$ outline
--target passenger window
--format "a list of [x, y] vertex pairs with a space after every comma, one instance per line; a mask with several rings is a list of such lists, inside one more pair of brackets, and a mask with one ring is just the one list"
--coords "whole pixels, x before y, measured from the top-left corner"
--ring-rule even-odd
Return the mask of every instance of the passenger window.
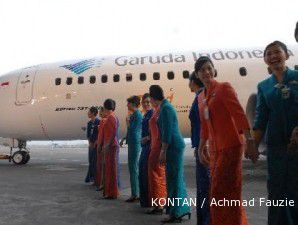
[[214, 77], [216, 78], [218, 75], [218, 71], [219, 70], [215, 69], [215, 73]]
[[183, 78], [185, 79], [189, 79], [190, 75], [189, 71], [185, 70], [183, 72]]
[[298, 70], [298, 65], [295, 65], [294, 68], [296, 70]]
[[114, 74], [113, 79], [114, 82], [119, 82], [120, 80], [120, 75], [118, 74]]
[[155, 80], [159, 80], [160, 78], [160, 73], [158, 72], [154, 72], [153, 75], [153, 79]]
[[78, 76], [78, 84], [83, 84], [84, 82], [84, 77], [80, 76], [79, 78]]
[[167, 74], [167, 76], [169, 80], [173, 80], [174, 78], [174, 72], [173, 71], [169, 71]]
[[240, 67], [239, 72], [241, 76], [246, 76], [247, 74], [247, 69], [244, 67]]
[[146, 79], [146, 73], [140, 73], [140, 79], [141, 81], [145, 81]]
[[108, 81], [108, 76], [106, 75], [102, 75], [101, 80], [102, 83], [107, 83]]
[[67, 77], [66, 82], [67, 85], [71, 85], [72, 83], [72, 77]]
[[57, 86], [61, 84], [61, 78], [56, 78], [55, 81], [55, 85], [57, 85]]
[[96, 77], [94, 76], [90, 76], [89, 80], [90, 84], [94, 84], [96, 81]]
[[127, 82], [131, 82], [132, 80], [132, 75], [133, 74], [130, 73], [126, 74], [126, 80]]

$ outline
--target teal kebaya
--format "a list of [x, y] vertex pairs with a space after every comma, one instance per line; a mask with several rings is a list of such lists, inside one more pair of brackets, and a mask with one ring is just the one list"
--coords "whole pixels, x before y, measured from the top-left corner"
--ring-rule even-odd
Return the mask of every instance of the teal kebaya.
[[141, 143], [142, 121], [142, 116], [141, 111], [137, 110], [129, 117], [129, 122], [127, 134], [128, 154], [128, 161], [130, 177], [131, 189], [131, 196], [135, 197], [139, 197], [139, 160], [141, 149]]
[[254, 126], [254, 130], [266, 131], [267, 156], [268, 166], [268, 195], [269, 200], [278, 200], [287, 198], [295, 201], [295, 207], [269, 207], [268, 220], [268, 225], [282, 224], [287, 225], [298, 224], [298, 175], [298, 153], [297, 149], [293, 152], [289, 151], [287, 147], [290, 142], [291, 135], [294, 128], [298, 126], [298, 71], [287, 69], [284, 73], [283, 80], [280, 84], [274, 75], [258, 84], [258, 90], [256, 116]]
[[[172, 200], [176, 198], [182, 198], [182, 203], [184, 199], [188, 198], [186, 187], [184, 179], [183, 160], [183, 156], [185, 145], [184, 140], [181, 134], [179, 129], [177, 115], [176, 111], [172, 105], [167, 100], [163, 100], [160, 106], [160, 114], [157, 122], [160, 131], [162, 143], [169, 145], [166, 151], [166, 177], [168, 198]], [[179, 204], [175, 203], [167, 206], [167, 211], [171, 217], [178, 218], [189, 213], [190, 209], [188, 205]]]

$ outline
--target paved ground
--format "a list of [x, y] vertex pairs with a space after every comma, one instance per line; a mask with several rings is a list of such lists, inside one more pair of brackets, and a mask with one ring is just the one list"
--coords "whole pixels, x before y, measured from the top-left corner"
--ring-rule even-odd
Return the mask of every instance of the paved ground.
[[[129, 197], [130, 190], [129, 185], [127, 163], [127, 154], [126, 149], [122, 149], [120, 158], [121, 162], [121, 175], [122, 185], [121, 196], [119, 200], [103, 200], [98, 192], [95, 192], [94, 187], [87, 185], [83, 182], [86, 173], [87, 165], [87, 150], [84, 148], [59, 148], [31, 147], [31, 160], [29, 164], [24, 166], [16, 166], [5, 161], [0, 161], [0, 225], [90, 225], [103, 224], [107, 225], [112, 224], [118, 225], [123, 224], [140, 224], [144, 225], [155, 224], [159, 224], [163, 216], [154, 216], [146, 215], [143, 210], [136, 204], [128, 204], [123, 201]], [[244, 171], [243, 198], [247, 200], [254, 198], [257, 200], [261, 197], [266, 197], [266, 168], [265, 161], [259, 162], [256, 166], [252, 166], [250, 162], [244, 160]], [[192, 151], [188, 148], [185, 155], [185, 174], [188, 190], [190, 197], [195, 197], [195, 166]], [[262, 225], [266, 224], [266, 218], [267, 210], [265, 206], [246, 207], [250, 225]], [[193, 207], [193, 218], [189, 221], [185, 220], [184, 224], [196, 224], [195, 211]], [[2, 148], [0, 152], [4, 152], [7, 150]]]

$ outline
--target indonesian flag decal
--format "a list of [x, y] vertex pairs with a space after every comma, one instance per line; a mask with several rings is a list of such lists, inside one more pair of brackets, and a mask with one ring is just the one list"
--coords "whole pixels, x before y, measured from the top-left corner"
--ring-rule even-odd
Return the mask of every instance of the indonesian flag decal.
[[1, 85], [1, 87], [4, 87], [9, 86], [9, 82], [2, 82]]

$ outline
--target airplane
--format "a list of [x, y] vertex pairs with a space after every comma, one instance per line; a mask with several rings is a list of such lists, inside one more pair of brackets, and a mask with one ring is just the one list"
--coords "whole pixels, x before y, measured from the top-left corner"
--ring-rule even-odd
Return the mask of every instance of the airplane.
[[[166, 95], [171, 101], [177, 111], [181, 131], [185, 138], [190, 136], [190, 126], [188, 118], [188, 113], [194, 98], [194, 94], [190, 92], [188, 85], [190, 75], [194, 68], [194, 64], [198, 57], [205, 55], [212, 59], [218, 72], [217, 80], [230, 82], [236, 90], [241, 104], [246, 111], [250, 124], [253, 120], [256, 102], [256, 91], [257, 83], [269, 76], [270, 72], [263, 60], [263, 50], [258, 48], [250, 49], [219, 49], [211, 51], [200, 51], [146, 55], [101, 57], [32, 66], [10, 72], [0, 77], [0, 110], [1, 114], [0, 121], [0, 144], [10, 147], [10, 157], [15, 164], [26, 164], [31, 157], [26, 147], [26, 142], [32, 140], [81, 140], [86, 139], [87, 110], [92, 106], [101, 106], [106, 98], [113, 98], [116, 102], [116, 113], [121, 123], [120, 136], [125, 136], [126, 129], [125, 122], [127, 114], [127, 98], [133, 95], [141, 96], [148, 91], [151, 84], [158, 84], [163, 88]], [[298, 69], [298, 48], [291, 46], [289, 50], [290, 57], [287, 64], [290, 68]]]

